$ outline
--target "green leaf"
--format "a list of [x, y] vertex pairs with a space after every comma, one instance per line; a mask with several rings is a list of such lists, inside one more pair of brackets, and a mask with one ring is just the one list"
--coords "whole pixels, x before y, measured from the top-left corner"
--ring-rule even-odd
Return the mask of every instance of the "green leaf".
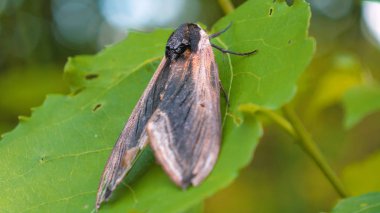
[[183, 212], [186, 213], [202, 213], [204, 210], [204, 203], [202, 202], [197, 204], [196, 204], [193, 206], [192, 206], [185, 211]]
[[376, 85], [364, 85], [357, 87], [353, 88], [346, 93], [343, 98], [343, 103], [345, 110], [345, 127], [350, 128], [360, 122], [364, 117], [369, 115], [374, 112], [380, 110], [380, 86]]
[[377, 152], [369, 157], [363, 161], [350, 165], [343, 170], [342, 178], [347, 188], [351, 194], [356, 195], [367, 193], [373, 191], [380, 191], [380, 169], [379, 171], [380, 165], [380, 152]]
[[380, 212], [380, 193], [378, 192], [372, 192], [374, 193], [369, 193], [364, 195], [353, 197], [348, 198], [340, 201], [338, 203], [332, 211], [331, 213], [351, 213], [355, 212], [359, 213], [376, 213]]
[[[0, 143], [0, 156], [2, 156], [0, 175], [0, 187], [3, 193], [0, 199], [0, 212], [42, 212], [52, 211], [77, 212], [88, 212], [94, 209], [96, 192], [102, 171], [111, 150], [129, 115], [156, 68], [164, 52], [165, 43], [172, 30], [160, 30], [149, 34], [133, 33], [124, 41], [105, 50], [94, 56], [79, 56], [70, 59], [65, 68], [65, 77], [71, 83], [72, 95], [57, 95], [49, 96], [41, 107], [35, 110], [31, 118], [24, 121], [13, 131], [5, 136]], [[217, 53], [216, 57], [223, 84], [231, 98], [231, 107], [227, 112], [223, 111], [223, 138], [220, 156], [212, 174], [198, 187], [192, 187], [184, 192], [174, 185], [158, 165], [153, 165], [143, 175], [140, 171], [132, 174], [133, 178], [128, 177], [123, 185], [119, 187], [111, 201], [102, 207], [101, 211], [172, 212], [185, 211], [232, 182], [238, 174], [239, 170], [251, 161], [255, 148], [262, 133], [262, 129], [256, 118], [249, 114], [245, 115], [238, 110], [240, 105], [252, 103], [271, 108], [279, 108], [294, 96], [296, 81], [311, 59], [314, 49], [314, 41], [306, 36], [310, 17], [309, 5], [302, 1], [297, 1], [290, 7], [284, 2], [274, 2], [270, 0], [248, 1], [228, 16], [220, 20], [214, 27], [215, 31], [224, 28], [233, 20], [232, 28], [214, 41], [222, 46], [235, 51], [259, 50], [258, 55], [246, 57], [228, 56]], [[141, 161], [150, 161], [142, 156]]]
[[[296, 82], [301, 73], [309, 63], [314, 49], [314, 43], [312, 39], [307, 37], [308, 27], [308, 21], [310, 17], [309, 5], [301, 1], [295, 1], [294, 5], [290, 7], [284, 2], [281, 3], [262, 0], [264, 1], [250, 1], [240, 7], [234, 12], [218, 21], [214, 28], [216, 32], [222, 29], [232, 22], [232, 28], [216, 39], [221, 47], [239, 52], [245, 52], [257, 49], [258, 51], [257, 55], [249, 57], [227, 57], [218, 52], [216, 53], [219, 64], [219, 71], [224, 86], [231, 94], [231, 104], [236, 106], [245, 103], [254, 103], [272, 109], [278, 108], [290, 100], [294, 95], [296, 91]], [[232, 67], [227, 63], [232, 61]]]
[[53, 92], [67, 92], [68, 90], [67, 86], [63, 80], [62, 75], [59, 71], [61, 68], [57, 66], [53, 66], [48, 64], [38, 66], [34, 65], [25, 67], [19, 67], [6, 70], [0, 74], [0, 135], [7, 130], [11, 130], [17, 124], [12, 121], [20, 114], [25, 115], [30, 114], [30, 107], [40, 105], [46, 97], [46, 91]]

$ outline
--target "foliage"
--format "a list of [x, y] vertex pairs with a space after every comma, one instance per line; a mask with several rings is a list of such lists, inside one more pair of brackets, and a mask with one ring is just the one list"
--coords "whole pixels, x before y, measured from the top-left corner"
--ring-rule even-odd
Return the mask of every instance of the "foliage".
[[380, 87], [377, 85], [362, 85], [364, 86], [359, 86], [351, 89], [346, 93], [343, 99], [343, 103], [346, 111], [345, 121], [345, 125], [348, 129], [352, 127], [360, 121], [366, 116], [376, 111], [380, 110]]
[[352, 212], [369, 213], [376, 213], [380, 211], [380, 193], [376, 192], [372, 193], [369, 193], [364, 195], [353, 197], [348, 198], [340, 201], [332, 211], [331, 213], [348, 213]]
[[[72, 212], [89, 211], [93, 210], [97, 187], [103, 167], [115, 141], [136, 102], [144, 89], [162, 56], [166, 40], [172, 30], [159, 30], [149, 34], [133, 33], [125, 40], [93, 56], [79, 56], [70, 59], [65, 68], [65, 75], [70, 84], [72, 92], [69, 96], [57, 95], [49, 95], [41, 107], [34, 110], [31, 118], [24, 118], [15, 130], [5, 135], [0, 144], [0, 152], [3, 168], [0, 172], [0, 186], [4, 192], [0, 200], [0, 210], [6, 212], [37, 212], [53, 210]], [[219, 20], [213, 29], [218, 31], [233, 22], [231, 29], [215, 41], [222, 47], [238, 51], [260, 50], [257, 55], [249, 57], [224, 56], [216, 53], [223, 84], [231, 98], [231, 108], [223, 111], [223, 140], [221, 154], [214, 171], [201, 186], [182, 191], [174, 186], [158, 165], [154, 165], [143, 174], [136, 172], [126, 180], [126, 187], [120, 186], [113, 200], [102, 209], [106, 211], [132, 210], [158, 212], [176, 212], [186, 210], [227, 185], [237, 176], [239, 170], [249, 163], [262, 132], [259, 122], [252, 115], [244, 115], [238, 111], [240, 105], [251, 103], [273, 109], [279, 108], [294, 96], [296, 81], [311, 59], [314, 47], [313, 40], [307, 37], [308, 24], [310, 13], [308, 5], [302, 1], [297, 1], [290, 7], [284, 2], [262, 1], [248, 1], [231, 14]], [[143, 157], [142, 161], [149, 161]]]

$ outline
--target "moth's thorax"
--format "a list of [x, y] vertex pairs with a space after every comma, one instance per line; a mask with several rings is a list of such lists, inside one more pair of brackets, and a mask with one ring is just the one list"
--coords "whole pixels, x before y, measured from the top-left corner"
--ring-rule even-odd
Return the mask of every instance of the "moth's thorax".
[[184, 55], [185, 51], [190, 50], [191, 53], [195, 53], [201, 48], [205, 46], [203, 45], [209, 44], [208, 36], [206, 32], [197, 25], [192, 23], [188, 23], [180, 26], [172, 33], [167, 42], [165, 56], [170, 60], [176, 60]]
[[199, 33], [200, 33], [200, 39], [198, 45], [198, 50], [202, 50], [204, 49], [211, 48], [211, 44], [209, 38], [209, 34], [208, 36], [207, 32], [202, 29], [201, 29]]

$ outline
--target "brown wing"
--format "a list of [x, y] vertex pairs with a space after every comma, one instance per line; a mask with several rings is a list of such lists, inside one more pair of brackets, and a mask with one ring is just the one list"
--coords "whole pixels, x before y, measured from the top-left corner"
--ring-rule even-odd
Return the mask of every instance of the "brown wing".
[[147, 144], [147, 137], [145, 127], [147, 122], [157, 107], [160, 101], [160, 95], [168, 78], [168, 72], [165, 72], [170, 63], [164, 58], [161, 62], [157, 70], [153, 76], [142, 96], [136, 105], [130, 117], [118, 139], [114, 147], [111, 155], [107, 162], [98, 188], [96, 206], [98, 208], [100, 207], [101, 203], [109, 198], [112, 192], [122, 180], [126, 174], [131, 168], [138, 154]]
[[171, 178], [176, 184], [185, 188], [189, 185], [198, 185], [211, 171], [216, 161], [219, 152], [221, 128], [220, 124], [219, 85], [219, 80], [217, 68], [211, 46], [205, 48], [201, 48], [197, 53], [186, 54], [181, 58], [171, 63], [169, 74], [162, 99], [157, 108], [148, 122], [146, 128], [151, 146], [157, 159]]

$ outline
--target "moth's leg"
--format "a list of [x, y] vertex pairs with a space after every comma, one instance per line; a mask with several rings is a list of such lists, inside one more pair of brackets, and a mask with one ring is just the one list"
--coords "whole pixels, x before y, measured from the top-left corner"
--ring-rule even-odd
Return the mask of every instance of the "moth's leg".
[[211, 39], [217, 37], [228, 30], [231, 26], [232, 24], [232, 22], [230, 22], [230, 24], [224, 29], [220, 31], [213, 34], [209, 35], [209, 39]]
[[241, 53], [235, 52], [228, 50], [222, 48], [214, 44], [211, 44], [211, 46], [217, 49], [223, 53], [227, 53], [235, 55], [243, 56], [247, 56], [250, 55], [255, 54], [259, 51], [258, 50], [254, 50], [249, 52]]
[[225, 99], [228, 106], [229, 108], [230, 106], [229, 98], [220, 80], [219, 78], [219, 85]]

